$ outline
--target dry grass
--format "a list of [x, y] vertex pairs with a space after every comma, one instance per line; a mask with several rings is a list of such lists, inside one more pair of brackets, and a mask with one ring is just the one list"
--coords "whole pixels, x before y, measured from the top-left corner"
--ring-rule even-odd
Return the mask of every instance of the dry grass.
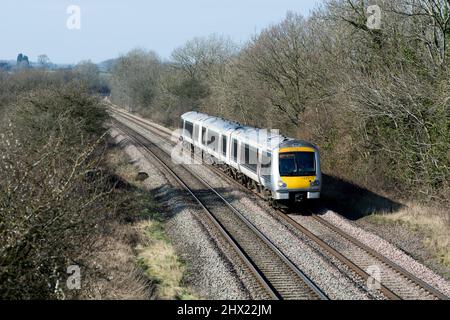
[[446, 209], [439, 208], [417, 204], [411, 202], [406, 205], [397, 211], [392, 213], [377, 213], [369, 217], [374, 223], [399, 223], [407, 227], [412, 231], [422, 233], [425, 237], [425, 244], [436, 257], [438, 261], [449, 269], [450, 269], [450, 212]]
[[90, 261], [89, 269], [94, 271], [89, 274], [89, 278], [82, 281], [88, 284], [83, 290], [80, 298], [85, 299], [112, 299], [125, 300], [129, 299], [138, 300], [147, 299], [151, 298], [150, 286], [151, 284], [141, 269], [135, 264], [135, 253], [133, 249], [138, 235], [132, 226], [113, 222], [109, 228], [108, 232], [99, 239], [99, 245], [95, 255], [95, 259]]
[[[152, 298], [152, 284], [142, 269], [136, 262], [136, 252], [135, 247], [144, 241], [132, 218], [138, 215], [146, 204], [142, 203], [132, 204], [129, 212], [121, 212], [126, 208], [118, 208], [119, 212], [111, 217], [105, 225], [99, 226], [102, 230], [93, 249], [94, 253], [87, 261], [87, 266], [88, 273], [83, 280], [83, 284], [80, 299], [110, 299], [125, 300], [130, 299], [139, 300]], [[128, 182], [126, 178], [132, 171], [132, 166], [127, 164], [124, 160], [124, 155], [119, 148], [110, 148], [107, 153], [105, 159], [106, 164], [117, 176], [118, 181]], [[134, 186], [123, 184], [117, 187], [117, 192], [126, 197], [140, 197]], [[127, 217], [131, 218], [131, 222], [124, 221]]]
[[114, 148], [108, 152], [107, 157], [107, 161], [110, 167], [114, 168], [114, 172], [125, 181], [138, 187], [143, 187], [141, 183], [135, 180], [136, 172], [137, 174], [136, 168], [125, 160], [127, 156], [122, 150], [118, 148]]
[[[185, 267], [177, 255], [174, 248], [165, 233], [163, 216], [158, 207], [152, 200], [142, 181], [136, 181], [138, 170], [128, 161], [128, 157], [124, 151], [119, 148], [112, 148], [106, 157], [109, 166], [114, 169], [114, 173], [135, 189], [136, 196], [132, 201], [139, 202], [137, 206], [142, 209], [137, 213], [129, 213], [135, 218], [133, 222], [119, 228], [115, 233], [114, 238], [108, 239], [109, 246], [115, 246], [116, 248], [107, 249], [104, 253], [106, 262], [113, 260], [106, 268], [117, 271], [113, 277], [114, 281], [109, 281], [111, 289], [115, 287], [115, 292], [111, 291], [115, 298], [121, 298], [183, 299], [192, 299], [196, 298], [182, 284], [185, 272]], [[129, 292], [125, 295], [121, 292]], [[125, 284], [129, 285], [123, 288]]]
[[148, 245], [138, 247], [138, 258], [139, 262], [144, 269], [147, 276], [154, 282], [156, 287], [155, 294], [159, 299], [193, 299], [193, 296], [182, 284], [185, 271], [185, 267], [178, 257], [172, 245], [165, 235], [163, 223], [154, 220], [145, 222], [141, 224], [141, 232], [145, 235], [148, 240]]

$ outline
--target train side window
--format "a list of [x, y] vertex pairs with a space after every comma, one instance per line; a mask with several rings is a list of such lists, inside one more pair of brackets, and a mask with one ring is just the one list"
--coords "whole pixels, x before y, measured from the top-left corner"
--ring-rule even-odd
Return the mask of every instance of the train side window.
[[234, 162], [237, 162], [238, 154], [238, 143], [236, 139], [233, 139], [233, 146], [232, 150], [233, 158]]
[[244, 146], [245, 157], [244, 161], [246, 162], [244, 162], [248, 167], [248, 165], [250, 162], [250, 151], [249, 146], [250, 145], [246, 144]]
[[207, 131], [206, 127], [202, 127], [202, 139], [201, 141], [203, 145], [206, 145], [206, 140], [207, 138], [206, 133], [206, 129]]
[[207, 138], [208, 136], [207, 144], [209, 148], [216, 152], [218, 152], [218, 149], [219, 137], [218, 133], [212, 130], [208, 130], [208, 133]]
[[194, 129], [193, 138], [194, 141], [198, 141], [199, 131], [199, 125], [195, 124], [197, 125], [194, 125]]
[[257, 168], [257, 149], [247, 144], [244, 144], [241, 149], [241, 162], [246, 168], [256, 172]]
[[227, 137], [224, 135], [222, 135], [222, 155], [225, 156], [226, 156], [227, 146]]
[[257, 149], [251, 146], [248, 149], [248, 160], [246, 163], [251, 170], [255, 172], [257, 171], [257, 163], [258, 165], [257, 156]]
[[240, 154], [240, 162], [241, 164], [245, 164], [246, 162], [246, 150], [248, 146], [247, 144], [241, 143], [240, 149], [241, 147]]
[[184, 134], [190, 136], [188, 137], [192, 138], [193, 130], [193, 124], [191, 122], [185, 121], [185, 130]]
[[261, 165], [261, 170], [260, 174], [262, 177], [262, 178], [267, 180], [270, 181], [271, 177], [271, 176], [272, 154], [268, 152], [264, 151], [262, 152]]
[[262, 170], [264, 168], [269, 168], [270, 170], [271, 165], [272, 157], [271, 153], [267, 152], [262, 152], [261, 166]]

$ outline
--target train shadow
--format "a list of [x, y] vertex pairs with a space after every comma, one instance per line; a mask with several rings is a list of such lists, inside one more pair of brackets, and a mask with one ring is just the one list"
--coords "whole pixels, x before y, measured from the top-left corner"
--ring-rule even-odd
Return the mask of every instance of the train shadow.
[[317, 214], [323, 214], [329, 209], [351, 220], [356, 220], [375, 213], [383, 213], [387, 214], [395, 212], [401, 209], [403, 205], [397, 202], [347, 181], [330, 175], [323, 174], [322, 198], [320, 203], [314, 204], [312, 210]]
[[292, 207], [284, 209], [286, 213], [306, 216], [314, 214], [320, 215], [325, 213], [330, 210], [339, 214], [350, 220], [357, 220], [374, 213], [382, 213], [387, 214], [395, 212], [404, 207], [404, 205], [352, 183], [330, 175], [322, 174], [323, 183], [321, 196], [321, 200], [309, 200], [303, 203], [294, 205]]

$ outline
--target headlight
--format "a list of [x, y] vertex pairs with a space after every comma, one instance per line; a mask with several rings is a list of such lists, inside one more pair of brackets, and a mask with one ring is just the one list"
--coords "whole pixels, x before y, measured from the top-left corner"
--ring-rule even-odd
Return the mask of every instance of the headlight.
[[278, 184], [279, 187], [282, 188], [286, 188], [287, 186], [287, 184], [281, 181], [279, 181]]
[[321, 182], [320, 184], [320, 180], [314, 180], [316, 181], [312, 181], [310, 184], [310, 186], [315, 187], [320, 186]]

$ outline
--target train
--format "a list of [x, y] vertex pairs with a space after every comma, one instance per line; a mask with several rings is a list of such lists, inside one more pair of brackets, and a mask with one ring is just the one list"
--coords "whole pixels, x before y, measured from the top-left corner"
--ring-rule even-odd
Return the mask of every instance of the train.
[[322, 184], [319, 149], [311, 143], [283, 136], [275, 130], [269, 130], [243, 125], [236, 122], [194, 111], [190, 111], [181, 115], [180, 124], [180, 138], [183, 148], [188, 148], [193, 156], [198, 155], [212, 164], [222, 167], [226, 173], [248, 188], [258, 193], [276, 207], [287, 206], [315, 199], [320, 199]]

